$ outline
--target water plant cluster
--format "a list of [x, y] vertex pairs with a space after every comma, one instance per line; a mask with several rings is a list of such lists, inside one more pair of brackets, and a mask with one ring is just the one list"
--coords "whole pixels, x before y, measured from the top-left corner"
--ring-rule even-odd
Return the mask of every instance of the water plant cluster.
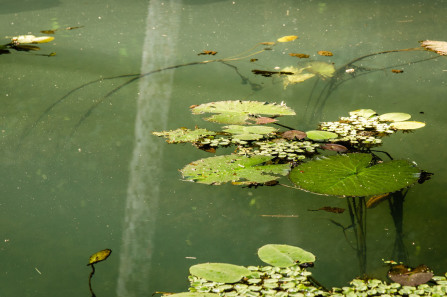
[[[350, 112], [350, 117], [342, 117], [336, 122], [321, 122], [317, 130], [301, 131], [279, 124], [277, 117], [296, 114], [282, 102], [280, 104], [254, 101], [220, 101], [191, 106], [192, 114], [212, 114], [204, 120], [226, 125], [219, 130], [211, 131], [201, 128], [190, 129], [184, 128], [169, 131], [153, 132], [154, 135], [165, 137], [168, 143], [191, 143], [198, 148], [214, 154], [219, 147], [235, 146], [234, 154], [217, 156], [201, 159], [190, 163], [181, 170], [184, 180], [214, 185], [230, 182], [237, 185], [259, 185], [268, 184], [288, 174], [290, 180], [300, 189], [319, 194], [351, 197], [383, 194], [396, 191], [410, 186], [418, 181], [421, 171], [408, 161], [398, 159], [383, 163], [377, 156], [373, 156], [370, 149], [381, 144], [383, 137], [393, 134], [399, 130], [404, 131], [412, 130], [426, 126], [423, 122], [409, 121], [411, 115], [404, 113], [388, 113], [380, 115], [369, 109], [361, 109]], [[342, 157], [335, 155], [322, 155], [323, 151], [332, 151], [343, 153]]]
[[[190, 283], [189, 292], [165, 295], [163, 296], [184, 297], [219, 297], [235, 297], [239, 296], [258, 297], [270, 296], [281, 297], [308, 297], [319, 296], [342, 297], [356, 297], [381, 296], [385, 297], [398, 296], [408, 296], [412, 297], [423, 296], [445, 296], [447, 292], [447, 276], [435, 276], [429, 271], [425, 272], [430, 276], [423, 281], [415, 282], [411, 285], [406, 285], [396, 282], [389, 283], [378, 279], [354, 279], [349, 286], [337, 287], [330, 289], [325, 288], [316, 281], [308, 269], [316, 259], [314, 255], [300, 248], [288, 245], [269, 244], [262, 247], [258, 250], [258, 255], [262, 261], [271, 264], [266, 266], [241, 266], [223, 263], [206, 263], [194, 265], [190, 269], [190, 274], [188, 278]], [[431, 284], [425, 283], [430, 280]]]

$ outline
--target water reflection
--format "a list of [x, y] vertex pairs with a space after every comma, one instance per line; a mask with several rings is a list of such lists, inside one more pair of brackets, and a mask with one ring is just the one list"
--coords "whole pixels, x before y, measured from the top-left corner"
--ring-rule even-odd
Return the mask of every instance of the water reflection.
[[[146, 76], [140, 80], [133, 154], [130, 166], [130, 175], [128, 185], [124, 224], [117, 291], [117, 296], [140, 296], [147, 295], [149, 291], [149, 277], [151, 266], [151, 260], [154, 247], [153, 238], [155, 233], [161, 182], [160, 178], [161, 168], [161, 158], [165, 143], [153, 138], [150, 132], [166, 129], [173, 81], [173, 71], [164, 71], [152, 76]], [[152, 70], [168, 67], [173, 59], [179, 27], [178, 22], [181, 1], [156, 1], [150, 1], [148, 9], [145, 42], [144, 40], [141, 73], [146, 73]]]

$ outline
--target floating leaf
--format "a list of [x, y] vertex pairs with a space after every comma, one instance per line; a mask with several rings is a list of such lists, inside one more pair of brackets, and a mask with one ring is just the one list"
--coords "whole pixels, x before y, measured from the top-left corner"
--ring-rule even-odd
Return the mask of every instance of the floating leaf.
[[162, 296], [177, 297], [220, 297], [220, 295], [212, 293], [208, 293], [190, 292], [182, 292], [184, 293], [166, 294]]
[[386, 194], [377, 195], [370, 197], [366, 203], [366, 207], [369, 208], [373, 208], [375, 207], [383, 201], [384, 201], [390, 197], [389, 194], [391, 193], [384, 193]]
[[351, 153], [351, 154], [331, 156], [323, 159], [318, 159], [304, 163], [294, 168], [289, 175], [290, 179], [299, 187], [304, 190], [323, 195], [348, 196], [362, 196], [377, 195], [396, 191], [414, 184], [418, 179], [420, 175], [420, 170], [406, 160], [395, 160], [388, 162], [381, 163], [371, 166], [372, 155], [361, 153]]
[[395, 69], [391, 69], [391, 72], [394, 73], [403, 73], [404, 71], [403, 70]]
[[218, 101], [199, 105], [192, 108], [192, 114], [214, 113], [218, 114], [205, 119], [212, 122], [216, 122], [226, 124], [248, 124], [247, 120], [254, 116], [261, 115], [277, 116], [286, 115], [295, 115], [295, 112], [284, 104], [283, 103], [279, 104], [254, 101]]
[[425, 126], [425, 123], [416, 121], [404, 121], [400, 122], [395, 122], [391, 124], [391, 127], [395, 129], [402, 130], [410, 130], [417, 129], [421, 128]]
[[111, 253], [113, 251], [110, 249], [104, 249], [94, 254], [89, 258], [89, 262], [87, 265], [87, 266], [92, 265], [101, 261], [103, 261], [107, 259]]
[[315, 74], [313, 73], [301, 73], [308, 67], [301, 68], [299, 69], [295, 67], [290, 66], [283, 69], [281, 70], [284, 72], [289, 72], [293, 73], [292, 75], [288, 75], [283, 77], [283, 83], [285, 89], [289, 84], [296, 84], [302, 82], [315, 76]]
[[395, 122], [405, 121], [411, 118], [411, 115], [406, 113], [387, 113], [379, 116], [379, 119], [380, 121]]
[[166, 138], [167, 138], [166, 142], [171, 143], [177, 143], [196, 142], [201, 139], [207, 136], [211, 136], [216, 134], [215, 132], [209, 131], [205, 129], [198, 129], [192, 130], [184, 128], [179, 128], [179, 129], [168, 131], [158, 132], [154, 132], [151, 134], [158, 136], [162, 136]]
[[215, 55], [218, 53], [215, 51], [207, 50], [203, 50], [202, 52], [197, 55]]
[[376, 114], [377, 113], [373, 110], [369, 109], [360, 109], [358, 110], [357, 110], [349, 112], [350, 116], [357, 116], [361, 117], [368, 118]]
[[277, 267], [286, 267], [294, 265], [298, 262], [299, 263], [304, 263], [315, 262], [316, 258], [313, 254], [302, 249], [298, 247], [287, 245], [273, 244], [265, 245], [258, 250], [258, 255], [260, 259], [264, 262]]
[[255, 123], [255, 124], [262, 125], [262, 124], [266, 124], [271, 123], [279, 121], [278, 120], [268, 117], [256, 117], [255, 119], [254, 117]]
[[399, 264], [401, 265], [396, 265], [392, 267], [392, 268], [388, 273], [388, 277], [392, 280], [404, 286], [416, 286], [427, 283], [429, 281], [430, 281], [434, 274], [426, 265], [420, 265], [413, 269], [406, 266]]
[[277, 129], [267, 126], [248, 126], [234, 125], [230, 125], [223, 128], [224, 132], [225, 132], [233, 134], [232, 138], [243, 140], [258, 140], [266, 136], [266, 135], [274, 133]]
[[290, 164], [276, 164], [264, 165], [274, 157], [264, 156], [254, 156], [250, 157], [235, 155], [226, 155], [202, 159], [191, 163], [184, 167], [181, 172], [185, 180], [208, 184], [217, 185], [228, 182], [246, 181], [248, 182], [263, 183], [278, 179], [280, 175], [287, 175], [290, 169]]
[[310, 56], [306, 54], [294, 53], [289, 53], [289, 55], [293, 57], [297, 57], [301, 59], [302, 58], [309, 58]]
[[338, 137], [338, 134], [332, 132], [316, 130], [311, 130], [313, 131], [307, 131], [306, 133], [308, 138], [315, 141], [320, 141], [329, 139], [333, 139]]
[[317, 55], [326, 56], [333, 56], [333, 53], [329, 51], [325, 51], [324, 50], [316, 52], [319, 54]]
[[296, 40], [298, 37], [299, 36], [291, 35], [289, 36], [284, 36], [280, 38], [277, 39], [278, 42], [288, 42]]
[[21, 36], [16, 36], [11, 39], [12, 43], [17, 44], [29, 44], [46, 43], [51, 41], [54, 40], [54, 37], [50, 36], [45, 36], [37, 37], [33, 35], [19, 35]]
[[321, 148], [328, 150], [339, 152], [345, 152], [349, 150], [344, 146], [339, 144], [337, 144], [331, 143], [321, 144]]
[[333, 64], [319, 61], [311, 61], [313, 62], [308, 62], [306, 67], [305, 67], [308, 72], [319, 75], [323, 79], [332, 77], [335, 72], [335, 68]]
[[248, 275], [252, 273], [245, 267], [231, 264], [221, 263], [204, 263], [202, 264], [198, 264], [190, 267], [190, 273], [195, 276], [211, 281], [222, 283], [231, 283], [238, 282], [243, 277]]
[[282, 133], [281, 137], [285, 139], [291, 140], [296, 139], [302, 139], [306, 137], [307, 135], [305, 132], [297, 130], [290, 130], [283, 133]]
[[422, 46], [429, 50], [433, 51], [441, 55], [447, 55], [447, 42], [445, 41], [438, 41], [426, 40], [422, 42], [421, 45]]

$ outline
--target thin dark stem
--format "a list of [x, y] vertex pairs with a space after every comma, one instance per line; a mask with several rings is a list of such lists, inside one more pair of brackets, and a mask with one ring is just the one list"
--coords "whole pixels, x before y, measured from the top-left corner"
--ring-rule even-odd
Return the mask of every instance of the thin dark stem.
[[92, 297], [96, 297], [96, 296], [93, 291], [91, 283], [91, 280], [95, 272], [95, 269], [93, 264], [92, 265], [91, 263], [92, 271], [89, 276], [89, 289], [91, 293]]

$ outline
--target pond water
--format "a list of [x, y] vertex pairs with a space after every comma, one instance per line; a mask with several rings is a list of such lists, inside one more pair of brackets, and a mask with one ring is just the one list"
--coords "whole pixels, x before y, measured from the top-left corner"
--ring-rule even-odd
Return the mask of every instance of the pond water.
[[[151, 296], [155, 291], [178, 292], [187, 290], [188, 267], [203, 262], [225, 262], [243, 265], [262, 265], [256, 254], [257, 249], [266, 243], [281, 243], [299, 246], [318, 256], [312, 274], [327, 287], [344, 285], [359, 275], [353, 228], [346, 230], [348, 241], [333, 220], [347, 227], [350, 223], [349, 215], [307, 211], [326, 206], [346, 208], [346, 200], [279, 187], [244, 188], [227, 185], [216, 187], [183, 182], [178, 170], [190, 162], [211, 155], [188, 145], [169, 145], [150, 132], [181, 127], [217, 127], [191, 114], [188, 106], [220, 100], [254, 100], [286, 103], [298, 113], [282, 122], [303, 130], [315, 128], [320, 120], [335, 120], [354, 109], [371, 108], [379, 113], [404, 112], [412, 114], [414, 120], [426, 122], [426, 127], [411, 133], [399, 133], [385, 140], [381, 148], [397, 159], [415, 161], [421, 169], [434, 173], [431, 180], [410, 189], [405, 199], [403, 214], [403, 240], [410, 265], [426, 264], [438, 274], [447, 272], [446, 241], [446, 152], [446, 123], [447, 59], [428, 51], [410, 51], [371, 56], [357, 63], [359, 76], [344, 76], [345, 81], [329, 93], [324, 93], [329, 82], [316, 78], [285, 88], [279, 79], [252, 75], [251, 69], [271, 70], [304, 63], [287, 53], [307, 53], [312, 60], [329, 62], [339, 67], [359, 57], [383, 51], [418, 47], [420, 40], [445, 40], [447, 1], [368, 1], [170, 0], [12, 1], [2, 1], [0, 35], [9, 37], [26, 34], [42, 35], [41, 30], [57, 29], [54, 41], [39, 45], [41, 50], [0, 55], [1, 175], [0, 221], [2, 228], [0, 241], [2, 296], [88, 296], [89, 255], [106, 248], [113, 249], [110, 258], [96, 266], [93, 287], [97, 296]], [[366, 212], [367, 275], [383, 278], [387, 270], [381, 259], [392, 259], [396, 233], [388, 202]], [[231, 62], [189, 65], [154, 73], [138, 79], [107, 95], [132, 77], [106, 79], [87, 85], [64, 97], [69, 92], [89, 82], [103, 78], [142, 73], [177, 65], [239, 55], [261, 42], [271, 42], [284, 35], [299, 35], [295, 41], [278, 45], [255, 56]], [[319, 50], [333, 51], [332, 58], [316, 55]], [[197, 56], [204, 50], [218, 51], [216, 56]], [[394, 74], [390, 68], [401, 69], [404, 73]], [[262, 215], [286, 215], [291, 217], [272, 217]], [[34, 55], [56, 53], [50, 57]]]

